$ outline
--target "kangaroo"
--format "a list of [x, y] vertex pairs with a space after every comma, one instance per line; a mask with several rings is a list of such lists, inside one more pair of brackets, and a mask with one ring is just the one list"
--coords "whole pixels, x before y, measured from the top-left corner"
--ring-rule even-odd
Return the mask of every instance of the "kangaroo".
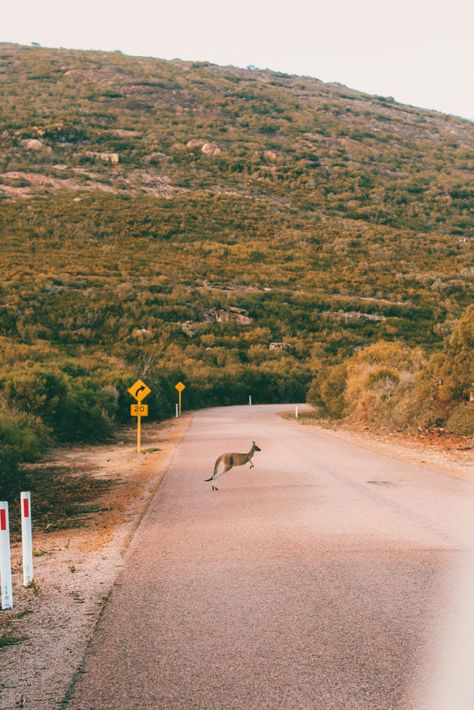
[[[220, 476], [227, 472], [235, 466], [243, 465], [250, 462], [250, 468], [255, 467], [251, 459], [256, 451], [261, 451], [261, 448], [253, 440], [251, 450], [247, 453], [225, 453], [218, 457], [215, 463], [213, 475], [209, 479], [205, 479], [205, 482], [213, 481], [212, 490], [218, 491], [218, 489], [214, 482]], [[218, 474], [218, 468], [221, 463], [223, 463], [225, 468]]]

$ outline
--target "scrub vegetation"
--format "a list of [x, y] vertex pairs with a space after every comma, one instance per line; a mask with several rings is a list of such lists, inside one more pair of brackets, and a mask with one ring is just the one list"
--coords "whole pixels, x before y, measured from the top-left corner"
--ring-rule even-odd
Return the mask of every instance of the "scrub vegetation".
[[129, 418], [128, 386], [139, 376], [154, 390], [148, 401], [152, 420], [173, 414], [178, 379], [186, 383], [185, 405], [191, 408], [247, 402], [302, 401], [308, 395], [327, 416], [357, 418], [376, 426], [445, 428], [456, 433], [472, 433], [472, 281], [473, 127], [467, 120], [399, 104], [391, 98], [360, 93], [341, 85], [268, 71], [124, 56], [120, 53], [84, 52], [0, 44], [0, 239], [0, 461], [2, 492], [18, 481], [18, 465], [35, 459], [52, 443], [105, 441]]

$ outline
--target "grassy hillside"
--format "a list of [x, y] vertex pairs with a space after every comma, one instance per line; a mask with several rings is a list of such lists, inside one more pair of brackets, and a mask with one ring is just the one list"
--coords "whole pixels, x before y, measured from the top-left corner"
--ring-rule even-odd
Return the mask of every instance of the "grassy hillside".
[[[316, 369], [337, 364], [376, 340], [398, 341], [429, 353], [438, 350], [473, 297], [473, 178], [474, 134], [472, 122], [399, 104], [389, 97], [372, 96], [312, 78], [188, 62], [126, 57], [120, 53], [84, 52], [0, 44], [0, 220], [2, 281], [0, 287], [0, 383], [5, 421], [17, 416], [25, 432], [35, 431], [39, 447], [52, 435], [62, 440], [104, 438], [118, 421], [128, 419], [126, 387], [132, 377], [144, 375], [156, 391], [151, 406], [156, 416], [167, 416], [174, 407], [173, 383], [179, 378], [187, 382], [186, 399], [189, 406], [246, 401], [250, 392], [257, 401], [303, 398]], [[23, 441], [11, 444], [11, 433], [3, 434], [0, 418], [0, 436], [12, 455], [29, 447]]]

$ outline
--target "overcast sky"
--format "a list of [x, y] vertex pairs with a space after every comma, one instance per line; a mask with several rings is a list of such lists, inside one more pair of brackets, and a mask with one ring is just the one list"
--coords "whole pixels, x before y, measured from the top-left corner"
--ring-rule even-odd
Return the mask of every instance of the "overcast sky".
[[246, 66], [252, 64], [258, 67], [314, 76], [325, 81], [337, 81], [359, 90], [392, 97], [400, 101], [474, 119], [473, 81], [474, 51], [474, 1], [469, 0], [289, 0], [284, 3], [279, 0], [153, 0], [82, 0], [73, 3], [67, 0], [19, 0], [5, 3], [0, 16], [0, 40], [30, 44], [33, 40], [45, 46], [87, 49], [120, 50], [127, 54], [209, 61], [224, 65]]

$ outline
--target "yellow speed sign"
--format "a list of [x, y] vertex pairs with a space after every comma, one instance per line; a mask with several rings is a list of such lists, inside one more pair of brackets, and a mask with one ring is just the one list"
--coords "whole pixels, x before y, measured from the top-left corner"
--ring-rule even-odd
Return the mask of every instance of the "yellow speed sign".
[[139, 404], [134, 404], [130, 405], [130, 410], [131, 416], [135, 416], [139, 417], [144, 416], [148, 416], [148, 405], [137, 403]]

